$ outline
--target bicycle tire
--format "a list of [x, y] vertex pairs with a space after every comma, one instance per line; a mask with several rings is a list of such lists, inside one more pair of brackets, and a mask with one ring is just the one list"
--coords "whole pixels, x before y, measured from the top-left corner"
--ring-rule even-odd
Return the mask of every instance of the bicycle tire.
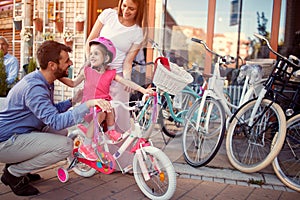
[[[258, 112], [254, 118], [254, 124], [251, 128], [247, 123], [250, 118], [251, 113], [256, 102], [256, 98], [245, 103], [234, 115], [228, 129], [226, 141], [226, 150], [229, 161], [235, 168], [243, 172], [248, 173], [256, 172], [264, 168], [272, 162], [279, 152], [283, 144], [286, 133], [286, 119], [282, 108], [277, 104], [267, 99], [263, 99], [259, 106]], [[273, 138], [274, 140], [274, 149], [271, 148]]]
[[300, 153], [300, 113], [287, 121], [287, 132], [284, 144], [280, 152], [277, 156], [272, 163], [273, 168], [278, 178], [287, 186], [295, 191], [300, 192], [300, 159], [299, 161]]
[[200, 121], [199, 130], [196, 130], [197, 117], [199, 112], [199, 108], [201, 103], [201, 99], [197, 100], [189, 111], [186, 118], [185, 125], [183, 133], [182, 144], [184, 156], [185, 161], [190, 165], [194, 167], [198, 167], [203, 166], [209, 163], [215, 156], [220, 148], [224, 137], [226, 126], [226, 122], [224, 109], [219, 101], [211, 97], [206, 97], [204, 108], [202, 112]]
[[[97, 170], [83, 163], [79, 162], [71, 169], [80, 176], [85, 177], [89, 177], [93, 176], [96, 172]], [[68, 134], [68, 137], [72, 137], [74, 146], [74, 149], [79, 147], [83, 142], [85, 137], [84, 133], [83, 133], [80, 131], [76, 130]], [[73, 152], [68, 158], [67, 156], [67, 160], [69, 164], [71, 163], [74, 157]]]
[[140, 189], [148, 198], [156, 200], [165, 200], [171, 198], [175, 192], [176, 188], [176, 173], [171, 161], [169, 159], [161, 150], [157, 148], [152, 146], [143, 147], [142, 151], [144, 152], [143, 156], [143, 160], [146, 166], [150, 179], [146, 181], [144, 178], [138, 158], [136, 153], [133, 160], [133, 167], [134, 177], [137, 184]]
[[[177, 122], [172, 117], [170, 113], [170, 109], [168, 105], [167, 104], [166, 100], [163, 99], [162, 103], [162, 107], [160, 110], [158, 120], [164, 134], [172, 138], [179, 137], [182, 135], [184, 126], [183, 127], [183, 123]], [[181, 109], [179, 109], [171, 108], [178, 118], [184, 121], [184, 117], [185, 117], [188, 111], [196, 100], [196, 96], [190, 93], [191, 92], [181, 91], [182, 95], [182, 104]], [[173, 105], [173, 100], [175, 99], [172, 99], [172, 107]]]

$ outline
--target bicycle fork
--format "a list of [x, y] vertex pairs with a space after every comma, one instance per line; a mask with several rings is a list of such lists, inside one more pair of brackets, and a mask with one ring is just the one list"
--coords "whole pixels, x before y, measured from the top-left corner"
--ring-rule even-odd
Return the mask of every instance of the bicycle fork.
[[145, 152], [142, 151], [142, 149], [137, 149], [136, 152], [137, 157], [142, 173], [145, 180], [146, 181], [150, 180], [150, 176], [149, 173], [147, 169], [146, 162], [146, 157]]

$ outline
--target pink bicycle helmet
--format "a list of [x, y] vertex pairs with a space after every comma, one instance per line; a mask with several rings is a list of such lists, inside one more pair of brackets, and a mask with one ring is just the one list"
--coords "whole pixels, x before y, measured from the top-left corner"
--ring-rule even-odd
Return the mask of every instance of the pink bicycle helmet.
[[109, 56], [110, 56], [110, 58], [109, 62], [112, 62], [114, 59], [116, 55], [116, 49], [113, 43], [108, 39], [104, 37], [99, 37], [94, 39], [89, 42], [89, 46], [91, 46], [93, 44], [100, 44], [105, 48], [106, 48], [107, 51]]

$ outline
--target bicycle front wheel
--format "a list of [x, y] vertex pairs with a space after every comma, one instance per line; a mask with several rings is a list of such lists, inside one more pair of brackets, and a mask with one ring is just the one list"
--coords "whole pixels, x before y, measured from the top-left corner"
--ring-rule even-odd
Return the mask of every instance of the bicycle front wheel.
[[[166, 155], [159, 149], [152, 146], [143, 147], [142, 152], [145, 152], [141, 155], [135, 154], [133, 161], [133, 169], [135, 181], [136, 181], [138, 186], [141, 190], [148, 198], [158, 200], [163, 200], [170, 199], [173, 195], [175, 191], [176, 187], [176, 174], [172, 163]], [[145, 180], [145, 177], [143, 173], [147, 173], [149, 180]], [[142, 156], [139, 162], [138, 156]], [[143, 166], [141, 166], [141, 161], [142, 163]]]
[[[237, 169], [246, 173], [251, 173], [259, 171], [269, 165], [279, 152], [283, 144], [286, 133], [286, 119], [283, 111], [279, 105], [267, 99], [263, 99], [258, 108], [253, 120], [253, 125], [249, 125], [251, 118], [251, 114], [257, 100], [252, 100], [243, 105], [234, 115], [228, 129], [226, 141], [226, 150], [230, 163]], [[273, 138], [274, 142], [273, 148], [271, 148]]]
[[300, 159], [299, 161], [300, 155], [300, 114], [299, 114], [288, 120], [287, 125], [287, 132], [284, 144], [280, 152], [274, 160], [272, 164], [275, 172], [277, 176], [285, 185], [294, 190], [300, 192]]
[[[166, 98], [163, 98], [162, 105], [162, 107], [159, 114], [159, 122], [161, 126], [163, 132], [168, 136], [172, 138], [176, 137], [180, 137], [182, 135], [184, 126], [183, 125], [184, 118], [186, 115], [188, 111], [196, 100], [197, 97], [189, 92], [183, 91], [181, 91], [180, 95], [179, 93], [180, 99], [180, 105], [176, 108], [174, 108], [175, 103], [174, 103], [178, 97], [179, 96], [175, 96], [172, 100], [172, 105], [171, 103], [172, 108], [169, 107], [166, 101]], [[171, 114], [171, 109], [176, 116], [175, 119]]]
[[[210, 162], [214, 158], [218, 151], [221, 145], [223, 140], [226, 127], [225, 126], [225, 113], [223, 108], [220, 102], [211, 97], [209, 97], [205, 100], [205, 104], [203, 110], [199, 112], [201, 100], [196, 101], [188, 113], [186, 118], [182, 142], [184, 157], [188, 164], [194, 167], [198, 167], [203, 166]], [[201, 123], [197, 124], [197, 118], [200, 113], [201, 115], [200, 122]]]

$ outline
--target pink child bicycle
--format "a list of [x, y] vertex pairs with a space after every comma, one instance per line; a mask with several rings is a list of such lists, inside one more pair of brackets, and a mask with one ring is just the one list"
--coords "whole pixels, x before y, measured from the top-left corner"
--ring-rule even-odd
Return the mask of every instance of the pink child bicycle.
[[[172, 163], [166, 155], [159, 149], [153, 146], [153, 144], [149, 138], [151, 134], [143, 132], [143, 127], [140, 126], [136, 112], [141, 105], [142, 101], [135, 102], [135, 106], [130, 107], [121, 102], [115, 101], [111, 101], [112, 107], [121, 106], [131, 111], [133, 117], [133, 121], [131, 124], [131, 129], [122, 134], [122, 139], [118, 142], [111, 141], [97, 122], [95, 107], [93, 116], [94, 120], [94, 142], [93, 147], [98, 157], [98, 161], [90, 161], [86, 159], [78, 152], [78, 148], [83, 142], [87, 129], [84, 125], [80, 124], [76, 130], [69, 133], [69, 137], [74, 138], [74, 148], [72, 156], [68, 158], [69, 164], [68, 169], [59, 168], [57, 172], [58, 179], [62, 182], [67, 182], [69, 178], [68, 171], [72, 169], [77, 174], [84, 177], [89, 177], [93, 175], [98, 171], [105, 174], [112, 174], [118, 167], [123, 174], [132, 169], [135, 180], [139, 188], [148, 198], [161, 200], [170, 199], [174, 194], [176, 187], [176, 174]], [[132, 164], [123, 167], [119, 160], [126, 150], [127, 151], [134, 154]], [[120, 146], [116, 150], [116, 145]]]

